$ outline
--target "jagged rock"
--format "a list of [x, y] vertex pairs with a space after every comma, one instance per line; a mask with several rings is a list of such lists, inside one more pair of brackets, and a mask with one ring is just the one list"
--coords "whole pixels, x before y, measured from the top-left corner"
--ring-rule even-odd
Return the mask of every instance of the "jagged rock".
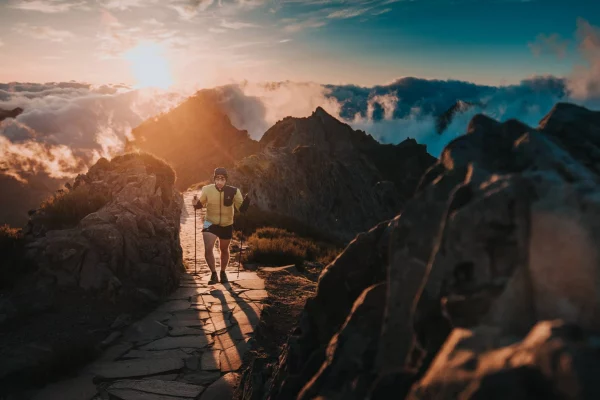
[[[574, 392], [570, 384], [578, 372], [556, 373], [546, 361], [563, 355], [551, 345], [539, 352], [539, 363], [512, 347], [498, 350], [497, 357], [483, 354], [480, 361], [458, 351], [443, 366], [431, 364], [455, 327], [472, 328], [482, 325], [492, 326], [501, 338], [522, 337], [539, 321], [561, 319], [586, 331], [599, 332], [600, 304], [598, 300], [600, 265], [596, 243], [600, 238], [600, 179], [595, 152], [600, 125], [598, 113], [568, 104], [558, 104], [536, 129], [514, 120], [501, 123], [479, 114], [472, 119], [466, 134], [449, 143], [437, 163], [424, 174], [414, 197], [404, 205], [403, 212], [386, 225], [386, 239], [371, 237], [356, 254], [357, 242], [352, 242], [322, 274], [315, 298], [308, 301], [298, 327], [290, 338], [269, 380], [259, 394], [249, 389], [252, 376], [243, 377], [244, 398], [285, 399], [301, 392], [307, 398], [404, 398], [416, 380], [425, 392], [413, 391], [412, 398], [532, 398], [529, 389], [539, 390], [543, 398], [585, 398], [596, 398], [593, 390]], [[371, 331], [362, 330], [369, 338], [360, 346], [347, 346], [340, 340], [350, 333], [341, 326], [361, 320], [361, 307], [349, 308], [368, 286], [386, 281], [383, 323]], [[572, 356], [566, 365], [588, 365], [596, 372], [599, 354], [588, 351], [590, 359], [578, 364], [581, 353]], [[519, 354], [525, 364], [492, 364], [509, 353]], [[479, 376], [479, 364], [497, 369]], [[360, 363], [372, 363], [369, 373], [363, 373]], [[581, 348], [579, 344], [565, 344], [566, 348]], [[441, 390], [457, 390], [443, 397]], [[334, 273], [336, 264], [345, 266]], [[349, 368], [335, 369], [344, 363]], [[372, 257], [365, 263], [361, 257]]]
[[369, 390], [374, 377], [375, 358], [377, 353], [386, 297], [386, 284], [382, 282], [364, 290], [355, 303], [346, 322], [334, 336], [329, 343], [327, 351], [328, 356], [320, 369], [298, 395], [298, 399], [310, 399], [322, 396], [328, 399], [365, 398]]
[[272, 398], [288, 398], [300, 392], [302, 388], [318, 371], [325, 359], [327, 348], [331, 339], [339, 330], [350, 313], [355, 302], [367, 287], [385, 281], [385, 266], [387, 262], [387, 242], [389, 238], [389, 221], [380, 224], [368, 232], [359, 234], [338, 258], [326, 267], [320, 278], [316, 296], [308, 300], [302, 314], [298, 328], [291, 336], [282, 352], [279, 365], [275, 367], [268, 390]]
[[[181, 269], [181, 249], [178, 236], [182, 197], [174, 188], [174, 176], [169, 176], [170, 167], [149, 156], [140, 156], [129, 154], [111, 160], [101, 159], [89, 169], [88, 173], [77, 180], [73, 190], [77, 190], [79, 182], [86, 182], [88, 195], [101, 194], [108, 202], [97, 211], [83, 217], [75, 228], [49, 231], [44, 227], [49, 217], [42, 208], [32, 216], [27, 229], [29, 256], [47, 271], [67, 269], [82, 288], [100, 291], [110, 289], [114, 280], [107, 270], [122, 282], [130, 281], [140, 288], [145, 288], [160, 293], [166, 293], [177, 285]], [[158, 195], [161, 206], [157, 210], [153, 201]], [[81, 268], [81, 259], [85, 257], [85, 262]]]
[[456, 115], [463, 113], [469, 110], [475, 106], [482, 106], [482, 103], [476, 103], [459, 100], [455, 103], [443, 113], [439, 115], [436, 119], [436, 130], [438, 134], [442, 134], [452, 122]]
[[230, 180], [250, 194], [253, 204], [260, 209], [288, 216], [342, 240], [349, 241], [359, 232], [365, 231], [380, 221], [389, 219], [398, 213], [408, 198], [412, 196], [422, 174], [436, 160], [426, 152], [425, 146], [418, 144], [411, 138], [397, 145], [382, 145], [365, 132], [353, 130], [350, 126], [339, 121], [319, 107], [312, 115], [306, 118], [286, 118], [269, 129], [260, 140], [261, 152], [239, 161], [230, 173]]
[[502, 336], [500, 328], [483, 326], [469, 330], [458, 328], [453, 331], [436, 357], [428, 372], [412, 389], [407, 399], [414, 400], [437, 399], [530, 399], [534, 398], [553, 399], [575, 398], [580, 399], [597, 399], [600, 395], [600, 391], [596, 378], [600, 372], [600, 361], [597, 344], [592, 337], [583, 332], [579, 327], [556, 320], [537, 323], [523, 340], [516, 342], [514, 336]]

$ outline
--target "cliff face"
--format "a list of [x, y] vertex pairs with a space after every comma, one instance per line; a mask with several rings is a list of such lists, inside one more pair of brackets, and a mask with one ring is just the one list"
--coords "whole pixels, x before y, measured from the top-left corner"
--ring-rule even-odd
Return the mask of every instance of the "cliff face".
[[212, 90], [202, 90], [174, 109], [166, 113], [146, 121], [132, 131], [134, 139], [129, 145], [130, 149], [137, 148], [151, 153], [168, 161], [173, 167], [177, 174], [177, 189], [185, 190], [191, 185], [203, 180], [212, 178], [213, 170], [218, 166], [232, 167], [235, 161], [256, 152], [259, 147], [258, 143], [250, 138], [247, 132], [236, 129], [219, 106], [219, 94]]
[[[0, 297], [1, 351], [3, 355], [0, 365], [0, 386], [23, 380], [43, 378], [70, 362], [68, 354], [82, 351], [76, 358], [94, 351], [96, 345], [110, 333], [110, 327], [116, 316], [123, 313], [135, 314], [176, 287], [183, 268], [179, 229], [182, 201], [181, 194], [174, 188], [175, 174], [167, 164], [149, 155], [127, 154], [109, 161], [101, 158], [86, 174], [78, 176], [68, 192], [59, 195], [51, 202], [45, 203], [31, 217], [25, 231], [26, 259], [34, 265], [35, 272], [25, 278], [10, 292]], [[47, 350], [31, 347], [27, 343], [35, 343]]]
[[231, 182], [241, 186], [242, 190], [250, 193], [253, 203], [260, 208], [291, 216], [343, 240], [349, 240], [358, 232], [363, 231], [382, 220], [389, 219], [401, 209], [405, 201], [413, 195], [421, 175], [436, 160], [426, 152], [426, 148], [409, 139], [397, 145], [381, 145], [365, 132], [357, 131], [328, 114], [320, 107], [308, 118], [285, 118], [267, 131], [260, 141], [261, 151], [238, 162], [231, 174]]
[[[600, 113], [569, 104], [558, 104], [535, 129], [513, 120], [500, 123], [479, 114], [472, 119], [466, 134], [449, 143], [438, 162], [424, 175], [416, 195], [406, 203], [401, 214], [357, 236], [321, 275], [316, 296], [307, 303], [298, 326], [267, 379], [246, 376], [244, 386], [253, 378], [255, 390], [244, 393], [270, 399], [299, 398], [355, 399], [404, 398], [416, 399], [543, 398], [596, 398], [598, 391], [593, 372], [600, 369], [600, 358], [590, 350], [594, 347], [592, 336], [599, 331], [600, 258], [595, 244], [600, 238], [600, 176], [597, 163], [600, 140]], [[562, 360], [560, 371], [548, 360]]]

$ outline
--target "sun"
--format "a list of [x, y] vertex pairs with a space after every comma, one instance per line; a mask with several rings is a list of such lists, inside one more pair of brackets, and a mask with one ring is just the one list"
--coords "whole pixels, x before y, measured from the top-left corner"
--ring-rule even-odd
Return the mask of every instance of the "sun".
[[146, 88], [151, 87], [165, 89], [169, 88], [173, 83], [173, 81], [168, 62], [164, 55], [165, 51], [164, 47], [154, 42], [145, 42], [139, 44], [124, 54], [123, 58], [130, 62], [133, 74], [137, 82], [135, 87], [140, 88]]

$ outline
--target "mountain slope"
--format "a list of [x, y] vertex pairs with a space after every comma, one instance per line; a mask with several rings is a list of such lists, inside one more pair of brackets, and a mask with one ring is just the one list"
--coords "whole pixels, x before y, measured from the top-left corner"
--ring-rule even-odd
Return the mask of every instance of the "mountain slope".
[[251, 139], [246, 131], [239, 130], [233, 126], [228, 118], [219, 106], [219, 94], [212, 90], [202, 90], [171, 111], [148, 120], [133, 130], [134, 140], [128, 143], [128, 150], [139, 149], [149, 152], [168, 161], [173, 167], [177, 174], [176, 186], [181, 190], [185, 190], [192, 184], [211, 177], [215, 167], [219, 166], [232, 167], [235, 161], [240, 159], [257, 151], [259, 146], [257, 142]]

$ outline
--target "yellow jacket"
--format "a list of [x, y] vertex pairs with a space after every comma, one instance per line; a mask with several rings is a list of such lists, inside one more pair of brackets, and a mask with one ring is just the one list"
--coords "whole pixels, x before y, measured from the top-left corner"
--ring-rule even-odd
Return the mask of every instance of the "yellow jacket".
[[[224, 206], [224, 198], [225, 194], [224, 190], [219, 191], [214, 184], [203, 186], [200, 196], [198, 200], [207, 210], [205, 220], [221, 226], [228, 226], [233, 224], [234, 210], [234, 206], [238, 211], [243, 201], [243, 197], [239, 188], [236, 191], [231, 206]], [[194, 207], [197, 202], [193, 202]]]

